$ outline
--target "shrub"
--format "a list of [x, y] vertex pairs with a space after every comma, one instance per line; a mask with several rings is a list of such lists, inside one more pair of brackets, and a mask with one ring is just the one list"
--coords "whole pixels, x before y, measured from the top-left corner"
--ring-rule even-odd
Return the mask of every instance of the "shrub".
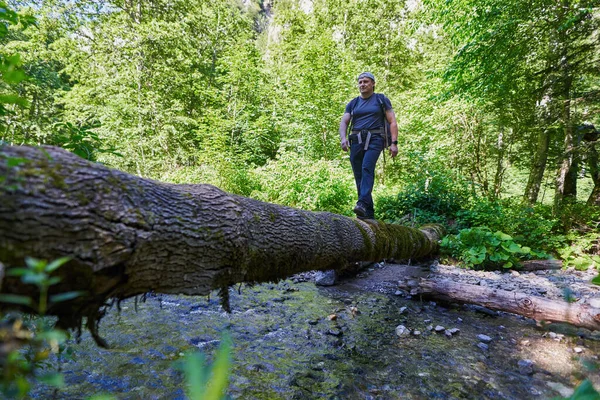
[[456, 229], [462, 229], [485, 225], [493, 231], [501, 231], [512, 236], [517, 241], [527, 246], [534, 246], [549, 251], [553, 251], [564, 243], [564, 238], [556, 235], [551, 235], [558, 223], [557, 218], [553, 217], [550, 208], [542, 205], [530, 206], [523, 203], [520, 199], [514, 198], [493, 201], [485, 198], [478, 198], [470, 203], [465, 209], [456, 212]]
[[548, 258], [549, 256], [544, 252], [532, 250], [531, 248], [518, 244], [511, 236], [499, 231], [494, 232], [486, 227], [476, 227], [474, 228], [461, 230], [457, 235], [449, 235], [444, 238], [441, 243], [442, 251], [454, 258], [458, 259], [463, 266], [467, 268], [496, 268], [500, 267], [505, 268], [514, 268], [519, 266], [521, 260], [528, 259], [532, 257], [539, 258]]
[[414, 224], [419, 225], [425, 223], [436, 222], [443, 223], [454, 218], [455, 214], [467, 205], [470, 197], [469, 191], [466, 182], [460, 179], [454, 179], [450, 176], [442, 172], [438, 172], [421, 177], [416, 181], [409, 184], [395, 196], [381, 196], [376, 199], [376, 209], [379, 219], [389, 222], [401, 223], [409, 220]]
[[347, 165], [342, 166], [338, 161], [319, 160], [315, 161], [304, 159], [296, 153], [283, 151], [275, 160], [269, 161], [266, 165], [255, 170], [254, 175], [259, 187], [251, 193], [251, 197], [261, 200], [311, 211], [327, 211], [350, 216], [356, 194], [356, 191], [352, 175]]

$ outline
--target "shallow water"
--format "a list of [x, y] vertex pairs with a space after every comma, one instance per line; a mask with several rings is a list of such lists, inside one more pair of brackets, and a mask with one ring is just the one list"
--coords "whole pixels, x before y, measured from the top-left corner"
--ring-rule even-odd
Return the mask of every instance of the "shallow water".
[[[111, 394], [119, 399], [185, 399], [183, 377], [174, 364], [185, 352], [201, 349], [209, 358], [214, 355], [223, 331], [229, 330], [233, 344], [233, 364], [228, 396], [234, 399], [545, 399], [559, 395], [547, 382], [570, 387], [589, 373], [585, 366], [599, 354], [598, 342], [585, 342], [585, 354], [575, 355], [571, 349], [583, 339], [564, 339], [560, 342], [542, 337], [543, 333], [529, 320], [504, 314], [494, 318], [459, 307], [445, 308], [435, 304], [343, 285], [330, 288], [320, 288], [311, 283], [295, 283], [284, 281], [277, 284], [266, 284], [242, 288], [241, 293], [231, 289], [231, 314], [223, 313], [218, 298], [154, 295], [136, 306], [133, 299], [122, 302], [121, 313], [114, 309], [102, 320], [100, 334], [112, 347], [108, 350], [98, 348], [86, 332], [79, 343], [72, 343], [74, 359], [62, 361], [62, 369], [67, 385], [57, 396], [61, 399], [82, 399], [98, 393]], [[518, 360], [532, 358], [537, 365], [534, 376], [519, 373]], [[450, 338], [427, 330], [428, 325], [458, 328], [460, 332]], [[397, 337], [394, 329], [400, 324], [423, 333], [418, 336]], [[492, 338], [488, 351], [478, 348], [478, 334], [486, 334]], [[34, 398], [51, 398], [50, 388], [37, 386], [32, 394]]]

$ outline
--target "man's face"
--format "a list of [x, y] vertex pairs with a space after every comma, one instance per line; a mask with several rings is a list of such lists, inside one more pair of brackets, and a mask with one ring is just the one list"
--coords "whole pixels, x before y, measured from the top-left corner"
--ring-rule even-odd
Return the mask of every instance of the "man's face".
[[367, 94], [373, 92], [374, 88], [374, 81], [373, 81], [369, 78], [365, 77], [358, 79], [358, 84], [359, 90], [361, 94]]

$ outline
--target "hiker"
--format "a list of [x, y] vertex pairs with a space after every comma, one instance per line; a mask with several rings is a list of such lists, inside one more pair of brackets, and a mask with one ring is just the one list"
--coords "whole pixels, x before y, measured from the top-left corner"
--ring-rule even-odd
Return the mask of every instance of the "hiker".
[[[398, 130], [396, 119], [390, 100], [384, 95], [374, 92], [375, 84], [375, 76], [369, 72], [363, 72], [358, 77], [358, 87], [361, 94], [347, 104], [340, 123], [339, 131], [342, 149], [347, 152], [350, 148], [350, 160], [357, 187], [358, 199], [353, 212], [361, 219], [374, 219], [374, 208], [372, 194], [375, 166], [381, 152], [389, 145], [391, 157], [395, 157], [398, 152], [397, 142]], [[391, 143], [386, 144], [385, 131], [386, 127], [385, 120], [389, 123], [389, 130], [391, 134]], [[347, 138], [347, 133], [349, 124], [351, 129]]]

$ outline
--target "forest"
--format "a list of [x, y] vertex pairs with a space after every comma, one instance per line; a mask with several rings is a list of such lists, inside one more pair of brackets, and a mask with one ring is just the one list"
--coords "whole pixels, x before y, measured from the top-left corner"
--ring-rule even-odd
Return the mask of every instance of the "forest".
[[[447, 232], [440, 244], [440, 262], [469, 270], [517, 272], [528, 259], [558, 260], [564, 271], [591, 273], [592, 283], [600, 286], [600, 6], [593, 0], [12, 0], [0, 3], [0, 165], [0, 188], [4, 201], [20, 190], [9, 174], [30, 162], [9, 149], [48, 146], [64, 149], [101, 168], [110, 168], [136, 177], [166, 184], [211, 185], [235, 197], [281, 206], [308, 212], [297, 220], [308, 224], [314, 211], [352, 217], [357, 194], [348, 154], [340, 148], [339, 126], [346, 104], [358, 95], [357, 76], [367, 70], [376, 76], [375, 91], [390, 98], [398, 123], [398, 157], [383, 153], [377, 165], [374, 192], [375, 218], [385, 224], [416, 228], [435, 223]], [[0, 239], [0, 267], [22, 267], [11, 275], [40, 289], [34, 300], [20, 297], [3, 287], [0, 302], [27, 307], [42, 315], [52, 307], [43, 296], [57, 282], [50, 275], [69, 263], [68, 255], [53, 250], [43, 260], [37, 253], [15, 265], [8, 239]], [[1, 348], [4, 395], [20, 398], [30, 390], [33, 367], [9, 346]], [[30, 323], [53, 339], [28, 339], [43, 360], [53, 356], [43, 343], [65, 342], [67, 336], [60, 329], [35, 321]], [[279, 271], [212, 284], [214, 290], [245, 280], [259, 282], [287, 278]], [[225, 356], [217, 356], [211, 398], [220, 398], [218, 370], [226, 369]], [[55, 302], [71, 301], [81, 295], [76, 288], [53, 294]], [[141, 285], [118, 298], [127, 298], [155, 288]], [[2, 310], [3, 326], [21, 320]], [[58, 373], [47, 378], [50, 385], [65, 386]], [[462, 394], [444, 398], [476, 398], [472, 388]], [[239, 398], [282, 398], [286, 395], [249, 396], [245, 391]], [[8, 221], [7, 208], [0, 208], [0, 224]], [[128, 184], [111, 183], [116, 193]], [[34, 237], [39, 226], [27, 228]], [[178, 293], [199, 294], [194, 288]], [[51, 172], [46, 180], [60, 181]]]

